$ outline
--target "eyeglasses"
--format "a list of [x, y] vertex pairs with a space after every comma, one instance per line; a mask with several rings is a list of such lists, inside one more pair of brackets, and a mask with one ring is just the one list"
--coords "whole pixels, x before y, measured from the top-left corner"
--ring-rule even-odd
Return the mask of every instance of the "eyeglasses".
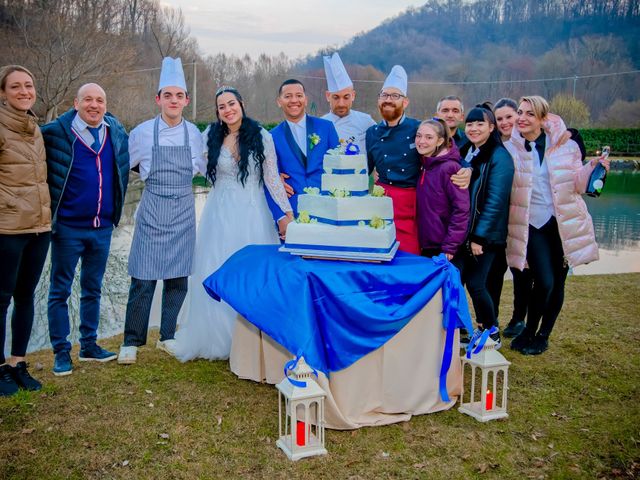
[[401, 99], [401, 98], [405, 98], [407, 96], [397, 93], [392, 93], [390, 94], [385, 92], [381, 92], [378, 96], [381, 100], [393, 99], [391, 100], [397, 101]]

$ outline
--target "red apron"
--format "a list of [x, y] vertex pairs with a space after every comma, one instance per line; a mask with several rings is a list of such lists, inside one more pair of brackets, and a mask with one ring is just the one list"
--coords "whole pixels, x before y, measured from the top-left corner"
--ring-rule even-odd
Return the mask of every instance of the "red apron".
[[378, 182], [376, 183], [383, 187], [386, 193], [392, 200], [394, 212], [394, 221], [397, 235], [397, 239], [400, 243], [399, 250], [417, 255], [421, 254], [418, 240], [418, 233], [416, 215], [416, 188], [409, 187], [405, 188], [396, 187]]

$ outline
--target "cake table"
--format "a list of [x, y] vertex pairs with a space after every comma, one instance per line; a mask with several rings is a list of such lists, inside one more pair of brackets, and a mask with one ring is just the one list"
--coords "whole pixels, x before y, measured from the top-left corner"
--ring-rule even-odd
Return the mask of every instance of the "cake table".
[[468, 308], [457, 270], [442, 257], [432, 260], [400, 252], [393, 261], [385, 265], [335, 261], [307, 260], [277, 251], [279, 246], [248, 246], [236, 253], [204, 282], [205, 289], [215, 298], [222, 298], [239, 312], [230, 358], [231, 369], [241, 378], [277, 384], [284, 376], [283, 365], [296, 356], [304, 356], [307, 363], [318, 370], [318, 383], [327, 391], [326, 418], [328, 428], [348, 429], [406, 421], [413, 415], [433, 412], [451, 408], [460, 392], [461, 373], [458, 351], [458, 327], [471, 328]]

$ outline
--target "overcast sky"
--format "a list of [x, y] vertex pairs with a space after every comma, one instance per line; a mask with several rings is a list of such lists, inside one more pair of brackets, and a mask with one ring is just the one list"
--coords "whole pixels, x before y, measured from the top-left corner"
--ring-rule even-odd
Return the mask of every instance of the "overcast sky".
[[403, 12], [408, 6], [420, 6], [425, 1], [395, 0], [274, 0], [269, 1], [247, 0], [163, 0], [163, 4], [181, 8], [192, 34], [197, 40], [204, 54], [224, 53], [242, 55], [247, 53], [254, 57], [262, 53], [273, 55], [283, 52], [293, 58], [313, 53], [326, 46], [340, 46], [357, 33], [372, 29], [385, 19]]

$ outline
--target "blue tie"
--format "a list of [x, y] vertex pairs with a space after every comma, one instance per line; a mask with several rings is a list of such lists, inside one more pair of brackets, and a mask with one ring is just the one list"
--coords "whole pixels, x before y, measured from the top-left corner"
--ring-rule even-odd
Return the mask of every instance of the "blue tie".
[[94, 139], [94, 141], [91, 147], [94, 151], [98, 152], [100, 150], [101, 144], [99, 134], [100, 130], [100, 127], [87, 127], [89, 131], [92, 135]]

